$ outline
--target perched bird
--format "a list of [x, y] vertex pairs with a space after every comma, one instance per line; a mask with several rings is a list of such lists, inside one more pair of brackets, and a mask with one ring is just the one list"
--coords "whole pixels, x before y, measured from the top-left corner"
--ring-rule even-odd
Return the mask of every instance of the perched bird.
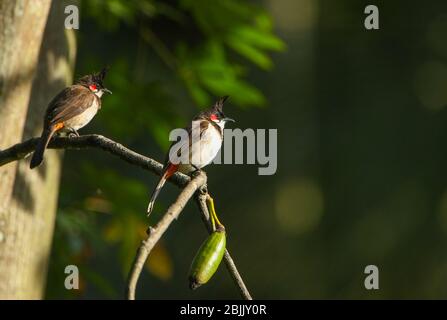
[[[189, 174], [199, 170], [212, 162], [222, 146], [224, 125], [229, 121], [234, 122], [234, 120], [225, 116], [223, 112], [223, 104], [229, 96], [226, 96], [219, 99], [211, 108], [200, 113], [192, 120], [191, 126], [185, 129], [188, 134], [188, 138], [182, 142], [173, 143], [170, 148], [165, 163], [162, 175], [151, 197], [147, 210], [148, 217], [153, 209], [154, 203], [161, 189], [164, 185], [167, 179], [177, 172]], [[182, 154], [182, 150], [184, 150], [185, 144], [188, 144], [187, 153]], [[176, 155], [176, 161], [173, 161], [172, 155]]]
[[87, 125], [96, 114], [101, 107], [101, 96], [106, 92], [111, 94], [111, 91], [104, 87], [103, 82], [105, 76], [107, 72], [107, 68], [103, 68], [101, 72], [83, 76], [72, 85], [64, 89], [57, 95], [52, 100], [49, 104], [45, 113], [43, 130], [39, 141], [37, 145], [30, 163], [30, 168], [32, 169], [40, 164], [43, 160], [43, 156], [46, 148], [53, 135], [57, 132], [67, 132], [79, 136], [77, 130]]

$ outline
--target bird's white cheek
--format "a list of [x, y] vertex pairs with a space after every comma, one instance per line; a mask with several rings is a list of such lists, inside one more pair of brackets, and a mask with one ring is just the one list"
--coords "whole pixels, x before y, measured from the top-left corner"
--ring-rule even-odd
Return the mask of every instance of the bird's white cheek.
[[101, 97], [102, 96], [104, 92], [101, 90], [97, 90], [99, 91], [94, 92], [96, 96], [98, 96], [100, 99]]
[[215, 122], [219, 127], [223, 129], [225, 125], [225, 121], [215, 120], [212, 121]]

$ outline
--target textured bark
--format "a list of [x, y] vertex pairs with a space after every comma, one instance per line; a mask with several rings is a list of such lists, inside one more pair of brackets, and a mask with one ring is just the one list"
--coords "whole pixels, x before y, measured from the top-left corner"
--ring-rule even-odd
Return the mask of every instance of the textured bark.
[[[75, 48], [74, 33], [64, 30], [64, 1], [39, 0], [41, 1], [9, 0], [0, 2], [0, 150], [27, 138], [40, 134], [43, 113], [49, 101], [58, 91], [71, 82]], [[0, 168], [0, 299], [42, 299], [45, 287], [47, 267], [51, 246], [57, 202], [61, 161], [61, 154], [51, 150], [45, 154], [45, 160], [42, 166], [35, 170], [30, 170], [28, 161], [13, 162]]]

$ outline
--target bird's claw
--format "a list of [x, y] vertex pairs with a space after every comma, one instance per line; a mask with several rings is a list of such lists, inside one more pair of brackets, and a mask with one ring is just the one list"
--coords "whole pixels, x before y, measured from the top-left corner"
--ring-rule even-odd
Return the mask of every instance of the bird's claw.
[[202, 170], [200, 168], [196, 167], [193, 167], [196, 169], [191, 173], [191, 177], [193, 178], [196, 177], [201, 174]]
[[68, 136], [69, 138], [80, 137], [80, 135], [75, 129], [71, 128], [69, 128], [69, 132]]

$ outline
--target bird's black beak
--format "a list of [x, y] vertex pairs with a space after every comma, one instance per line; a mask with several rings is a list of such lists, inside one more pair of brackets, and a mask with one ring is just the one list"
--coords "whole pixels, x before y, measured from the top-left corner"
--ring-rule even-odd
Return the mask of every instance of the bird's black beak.
[[225, 117], [223, 120], [227, 122], [229, 121], [230, 122], [235, 122], [235, 120], [231, 118]]
[[112, 93], [109, 89], [105, 88], [104, 88], [101, 90], [107, 93], [112, 94]]

